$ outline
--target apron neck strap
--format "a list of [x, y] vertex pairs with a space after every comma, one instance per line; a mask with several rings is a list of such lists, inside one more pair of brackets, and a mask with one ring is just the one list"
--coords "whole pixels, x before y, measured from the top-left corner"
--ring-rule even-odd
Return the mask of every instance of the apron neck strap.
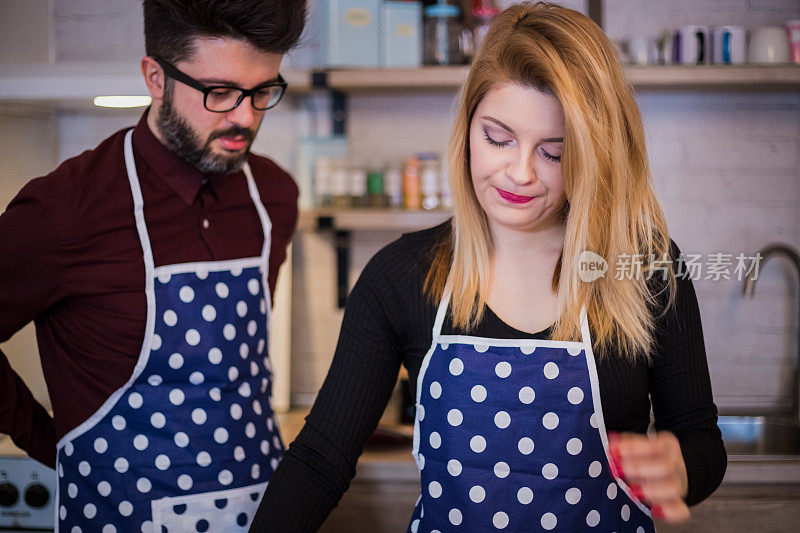
[[125, 136], [124, 143], [124, 156], [128, 178], [133, 198], [134, 208], [134, 214], [137, 228], [143, 253], [147, 280], [151, 279], [154, 271], [154, 261], [149, 237], [144, 217], [143, 208], [144, 207], [143, 198], [134, 159], [132, 144], [132, 139], [133, 129], [129, 129]]
[[248, 191], [256, 209], [261, 223], [264, 235], [264, 243], [262, 249], [262, 255], [267, 260], [269, 256], [271, 243], [271, 229], [272, 225], [264, 205], [263, 204], [250, 167], [249, 163], [245, 162], [242, 169], [247, 181]]
[[250, 196], [257, 211], [263, 230], [262, 262], [264, 270], [262, 273], [262, 278], [266, 303], [268, 310], [268, 317], [271, 313], [272, 303], [272, 299], [268, 281], [269, 273], [269, 259], [271, 248], [271, 232], [272, 226], [271, 221], [263, 204], [250, 167], [249, 163], [245, 162], [242, 169], [245, 175]]
[[580, 325], [582, 340], [583, 344], [589, 348], [591, 348], [591, 339], [588, 321], [586, 304], [582, 304], [580, 315]]
[[442, 329], [447, 310], [450, 302], [452, 292], [449, 278], [444, 288], [442, 297], [439, 304], [432, 332], [432, 337], [435, 341], [441, 334]]

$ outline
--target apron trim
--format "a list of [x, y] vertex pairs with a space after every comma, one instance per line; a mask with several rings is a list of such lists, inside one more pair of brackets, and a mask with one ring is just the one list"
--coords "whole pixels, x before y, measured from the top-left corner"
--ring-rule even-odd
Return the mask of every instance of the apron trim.
[[125, 134], [124, 145], [124, 155], [129, 182], [134, 202], [134, 215], [142, 249], [145, 268], [145, 292], [147, 304], [147, 315], [143, 342], [137, 362], [129, 378], [124, 385], [112, 393], [110, 397], [89, 418], [62, 437], [57, 444], [57, 450], [62, 449], [65, 443], [71, 441], [95, 426], [116, 404], [124, 393], [141, 373], [147, 364], [155, 325], [154, 265], [152, 251], [144, 217], [143, 199], [133, 156], [132, 141], [132, 128]]
[[157, 278], [163, 276], [167, 276], [175, 274], [202, 272], [213, 272], [229, 270], [236, 268], [246, 268], [258, 266], [262, 266], [263, 256], [228, 260], [216, 261], [194, 262], [161, 266], [154, 269], [153, 276]]
[[[611, 464], [611, 459], [608, 441], [608, 437], [601, 402], [599, 387], [599, 380], [594, 355], [590, 343], [585, 351], [590, 378], [590, 383], [595, 414], [595, 418], [598, 424], [598, 430], [601, 440], [607, 463]], [[627, 495], [631, 501], [647, 516], [651, 517], [650, 509], [645, 506], [639, 499], [634, 496], [630, 488], [626, 482], [612, 474], [613, 480]], [[587, 337], [589, 334], [588, 323], [581, 323], [582, 336]]]
[[563, 341], [544, 339], [518, 339], [496, 338], [481, 337], [461, 335], [440, 335], [436, 341], [436, 344], [488, 344], [493, 346], [512, 347], [533, 347], [578, 349], [583, 350], [586, 345], [581, 341]]
[[[271, 316], [272, 302], [272, 298], [268, 283], [269, 267], [269, 259], [271, 247], [271, 234], [272, 224], [261, 199], [260, 194], [254, 180], [249, 164], [245, 163], [243, 167], [243, 171], [246, 177], [248, 187], [248, 191], [255, 206], [262, 225], [263, 233], [264, 234], [261, 257], [265, 266], [262, 272], [262, 282], [267, 308], [266, 317]], [[267, 322], [267, 337], [269, 334], [269, 322]]]

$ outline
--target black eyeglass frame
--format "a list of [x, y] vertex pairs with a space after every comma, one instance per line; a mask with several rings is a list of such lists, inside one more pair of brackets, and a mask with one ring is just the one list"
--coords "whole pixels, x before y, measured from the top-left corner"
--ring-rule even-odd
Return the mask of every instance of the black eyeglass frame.
[[[157, 57], [152, 57], [162, 68], [166, 75], [178, 81], [203, 93], [203, 100], [204, 106], [208, 111], [216, 113], [227, 113], [237, 108], [245, 98], [250, 97], [251, 106], [256, 110], [263, 111], [273, 108], [279, 103], [286, 91], [288, 84], [279, 73], [277, 79], [265, 82], [251, 89], [245, 89], [237, 86], [217, 85], [206, 85], [186, 74], [173, 65], [166, 61]], [[229, 109], [222, 111], [213, 110], [208, 107], [207, 102], [208, 95], [213, 91], [218, 89], [230, 89], [240, 91], [240, 95], [235, 104]], [[253, 97], [255, 93], [268, 87], [280, 87], [282, 90], [275, 102], [270, 106], [263, 108], [256, 107]]]

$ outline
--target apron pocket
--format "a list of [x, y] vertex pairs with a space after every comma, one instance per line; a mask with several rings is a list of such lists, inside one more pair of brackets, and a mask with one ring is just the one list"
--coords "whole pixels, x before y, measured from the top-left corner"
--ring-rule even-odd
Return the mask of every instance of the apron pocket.
[[267, 483], [260, 483], [248, 487], [176, 497], [167, 497], [152, 501], [152, 508], [154, 531], [162, 531], [162, 525], [170, 532], [191, 531], [247, 531], [265, 490]]

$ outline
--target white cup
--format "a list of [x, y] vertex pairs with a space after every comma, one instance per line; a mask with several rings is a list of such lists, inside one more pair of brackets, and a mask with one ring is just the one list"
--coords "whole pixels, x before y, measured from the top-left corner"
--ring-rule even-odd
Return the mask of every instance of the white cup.
[[759, 28], [753, 32], [751, 36], [748, 56], [750, 63], [787, 63], [789, 60], [789, 44], [786, 32], [784, 28], [775, 26], [768, 26]]
[[746, 32], [744, 28], [740, 26], [716, 26], [712, 28], [712, 55], [713, 63], [718, 64], [736, 64], [745, 63], [747, 54], [746, 37]]
[[640, 36], [636, 36], [628, 39], [628, 57], [631, 63], [642, 65], [653, 64], [657, 63], [657, 46], [655, 42], [647, 37]]

